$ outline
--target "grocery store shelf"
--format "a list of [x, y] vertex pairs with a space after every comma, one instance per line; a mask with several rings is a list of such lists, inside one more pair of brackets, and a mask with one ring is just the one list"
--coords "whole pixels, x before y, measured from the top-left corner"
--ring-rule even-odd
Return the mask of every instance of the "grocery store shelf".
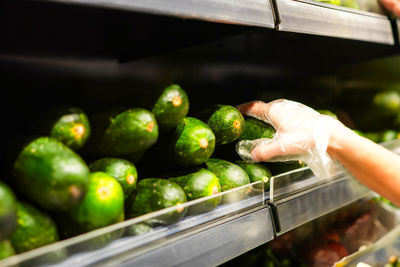
[[280, 19], [279, 30], [285, 31], [311, 34], [351, 39], [393, 45], [394, 39], [391, 25], [389, 19], [385, 16], [369, 12], [359, 11], [323, 3], [305, 0], [298, 1], [288, 0], [276, 0], [277, 6]]
[[[197, 266], [214, 266], [220, 264], [271, 240], [274, 238], [271, 215], [267, 207], [262, 209], [209, 229], [188, 236], [176, 242], [171, 243], [160, 248], [149, 252], [140, 256], [123, 262], [121, 266]], [[169, 257], [169, 255], [174, 255], [174, 257]], [[120, 259], [115, 259], [119, 263]]]
[[330, 182], [321, 184], [317, 186], [277, 200], [270, 204], [274, 213], [278, 235], [282, 234], [299, 226], [314, 219], [338, 209], [355, 201], [365, 197], [372, 193], [370, 190], [361, 184], [349, 175], [345, 175], [342, 177], [334, 180]]
[[[305, 167], [272, 177], [270, 191], [264, 192], [263, 184], [259, 182], [232, 189], [213, 196], [206, 197], [144, 215], [81, 235], [8, 258], [0, 262], [0, 266], [51, 266], [55, 265], [59, 267], [84, 266], [216, 266], [271, 240], [282, 234], [308, 222], [361, 199], [373, 197], [373, 193], [340, 167], [335, 177], [327, 180], [316, 177], [309, 168]], [[396, 153], [400, 154], [400, 139], [380, 144]], [[171, 222], [171, 216], [184, 210], [189, 211], [182, 220]], [[210, 210], [210, 201], [217, 199], [221, 201], [220, 205]], [[137, 231], [142, 225], [148, 225], [146, 231]]]
[[[358, 181], [337, 162], [336, 169], [336, 175], [332, 178], [326, 179], [320, 178], [315, 176], [308, 167], [281, 174], [271, 178], [271, 185], [269, 201], [274, 216], [277, 235], [280, 235], [297, 227], [317, 218], [365, 197], [373, 197], [373, 192]], [[400, 154], [400, 139], [397, 139], [379, 144], [397, 154]]]
[[[181, 206], [193, 211], [201, 207], [213, 198], [222, 197], [222, 204], [208, 212], [196, 215], [188, 215], [178, 222], [168, 225], [155, 224], [152, 230], [139, 233], [132, 232], [135, 226], [151, 223], [170, 215], [177, 207], [172, 207], [148, 214], [59, 242], [12, 257], [0, 262], [0, 266], [12, 266], [16, 264], [21, 267], [28, 266], [104, 266], [133, 266], [214, 266], [224, 262], [273, 239], [275, 231], [274, 231], [272, 215], [269, 208], [265, 203], [265, 195], [263, 190], [259, 187], [262, 183], [254, 183], [213, 196], [185, 203]], [[93, 245], [105, 240], [110, 243], [102, 247], [93, 249]], [[239, 200], [238, 196], [243, 197], [243, 193], [249, 197]]]
[[159, 15], [163, 15], [176, 16], [184, 18], [196, 19], [233, 24], [237, 24], [273, 28], [275, 24], [271, 6], [269, 0], [205, 0], [201, 1], [195, 0], [45, 0], [51, 2], [58, 2], [66, 4], [74, 4], [97, 7], [104, 8], [109, 8], [130, 11], [142, 12]]

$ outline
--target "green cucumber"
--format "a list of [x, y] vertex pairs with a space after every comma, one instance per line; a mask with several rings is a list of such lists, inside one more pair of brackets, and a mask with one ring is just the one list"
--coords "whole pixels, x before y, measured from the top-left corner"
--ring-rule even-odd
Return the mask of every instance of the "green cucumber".
[[59, 238], [56, 226], [54, 222], [50, 216], [34, 207], [29, 204], [23, 202], [19, 202], [17, 206], [17, 227], [11, 237], [11, 242], [13, 247], [17, 253], [19, 253], [43, 246], [57, 241], [59, 240]]
[[89, 170], [86, 164], [79, 155], [63, 144], [53, 138], [47, 137], [38, 137], [23, 148], [13, 166], [14, 181], [20, 192], [31, 199], [41, 207], [51, 210], [66, 210], [71, 208], [78, 203], [86, 192], [88, 185], [88, 176]]
[[174, 132], [170, 134], [161, 142], [156, 151], [156, 157], [164, 161], [168, 164], [187, 168], [199, 165], [205, 162], [212, 154], [215, 148], [215, 136], [214, 134], [207, 124], [196, 118], [190, 117], [185, 117], [184, 119], [180, 120]]
[[383, 90], [385, 91], [380, 91], [375, 94], [372, 99], [372, 106], [375, 111], [382, 115], [391, 115], [399, 113], [400, 109], [400, 92], [396, 90]]
[[124, 194], [121, 186], [115, 178], [104, 172], [94, 172], [89, 174], [89, 188], [83, 200], [69, 212], [69, 215], [79, 233], [90, 231], [99, 228], [119, 222], [124, 220]]
[[11, 189], [7, 185], [0, 181], [0, 242], [8, 238], [16, 228], [17, 224], [16, 217], [17, 219], [17, 201], [15, 196]]
[[[206, 162], [207, 169], [214, 173], [219, 179], [221, 185], [222, 191], [227, 191], [250, 183], [250, 179], [247, 173], [239, 166], [230, 162], [221, 159], [211, 158]], [[235, 190], [224, 195], [222, 201], [224, 203], [231, 203], [239, 201], [245, 198], [248, 193], [250, 188], [243, 188]]]
[[243, 161], [236, 161], [235, 163], [245, 170], [249, 177], [251, 183], [260, 181], [265, 183], [264, 184], [264, 189], [269, 189], [269, 184], [271, 176], [271, 173], [269, 169], [265, 166], [259, 163], [250, 163]]
[[89, 120], [86, 114], [80, 109], [76, 107], [71, 107], [66, 109], [53, 124], [49, 133], [49, 136], [54, 138], [60, 141], [72, 149], [76, 150], [81, 148], [86, 142], [90, 136], [91, 130]]
[[363, 136], [368, 139], [369, 139], [374, 142], [379, 143], [380, 143], [382, 139], [380, 138], [382, 137], [380, 132], [374, 132], [370, 131], [370, 132], [365, 131], [364, 133], [363, 131]]
[[100, 155], [116, 157], [123, 156], [128, 156], [135, 153], [142, 152], [146, 150], [156, 143], [158, 136], [158, 125], [153, 113], [145, 109], [139, 108], [134, 108], [122, 111], [119, 109], [106, 111], [97, 114], [93, 116], [93, 137], [90, 143], [90, 147], [92, 154], [100, 154]]
[[121, 185], [123, 189], [125, 198], [130, 194], [136, 189], [137, 180], [138, 176], [137, 171], [135, 165], [128, 161], [123, 159], [115, 158], [103, 158], [94, 162], [89, 165], [89, 169], [93, 172], [99, 171], [107, 173], [116, 179]]
[[350, 8], [359, 10], [360, 8], [360, 7], [357, 0], [341, 0], [341, 6], [347, 7]]
[[230, 143], [238, 139], [244, 129], [245, 121], [242, 115], [239, 110], [232, 106], [228, 105], [217, 105], [204, 112], [202, 115], [204, 122], [206, 122], [214, 133], [216, 138], [216, 145], [220, 145]]
[[187, 200], [184, 190], [180, 186], [173, 182], [158, 178], [149, 178], [139, 181], [137, 187], [137, 192], [132, 204], [130, 216], [134, 217], [170, 207], [176, 207], [176, 210], [156, 217], [147, 222], [151, 224], [153, 223], [170, 224], [177, 222], [186, 214], [186, 208], [182, 207], [182, 204], [186, 202]]
[[152, 111], [154, 114], [160, 129], [160, 131], [166, 132], [171, 130], [175, 128], [180, 120], [186, 116], [189, 110], [189, 100], [187, 95], [185, 91], [177, 84], [173, 84], [165, 88], [153, 106]]
[[341, 0], [314, 0], [316, 1], [329, 4], [338, 5], [340, 6], [341, 4]]
[[244, 140], [253, 140], [263, 138], [273, 138], [275, 133], [275, 129], [269, 124], [257, 119], [250, 117], [246, 117], [245, 120], [245, 124], [244, 129], [242, 133], [239, 137], [239, 141]]
[[13, 248], [10, 240], [5, 240], [1, 242], [0, 243], [0, 260], [15, 255], [15, 251], [14, 248]]
[[58, 107], [49, 108], [43, 111], [42, 113], [32, 120], [32, 127], [29, 128], [37, 134], [40, 134], [52, 137], [63, 143], [72, 149], [77, 150], [83, 146], [89, 138], [91, 133], [91, 129], [88, 117], [80, 108], [72, 106], [56, 106]]
[[[218, 177], [213, 173], [206, 169], [202, 168], [201, 169], [193, 173], [184, 176], [176, 177], [169, 178], [169, 180], [181, 186], [185, 193], [188, 200], [192, 200], [217, 194], [221, 192], [221, 186]], [[202, 203], [197, 204], [189, 208], [189, 213], [200, 213], [209, 211], [216, 207], [221, 202], [221, 198], [217, 197], [206, 201]]]
[[173, 151], [172, 155], [177, 163], [182, 166], [189, 167], [196, 166], [201, 164], [205, 162], [211, 155], [214, 151], [215, 147], [215, 136], [211, 129], [204, 123], [197, 119], [192, 117], [186, 117], [179, 122], [176, 129], [173, 141]]
[[399, 138], [399, 134], [398, 132], [394, 130], [388, 129], [389, 130], [384, 130], [381, 134], [381, 141], [384, 142], [395, 140]]
[[239, 166], [233, 163], [221, 159], [211, 158], [206, 161], [207, 169], [214, 173], [219, 179], [221, 186], [222, 191], [226, 191], [236, 187], [242, 186], [250, 183], [250, 179], [247, 173]]

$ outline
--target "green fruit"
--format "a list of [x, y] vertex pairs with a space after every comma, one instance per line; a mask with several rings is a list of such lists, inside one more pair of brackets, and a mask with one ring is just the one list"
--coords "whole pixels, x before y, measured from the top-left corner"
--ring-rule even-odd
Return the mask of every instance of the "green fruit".
[[397, 131], [388, 129], [388, 130], [383, 131], [381, 134], [381, 142], [383, 142], [395, 140], [399, 138], [399, 133]]
[[50, 216], [45, 213], [26, 203], [19, 202], [17, 206], [17, 228], [14, 232], [11, 237], [11, 242], [13, 247], [17, 253], [19, 253], [43, 246], [55, 242], [59, 240], [56, 226]]
[[251, 183], [260, 181], [264, 182], [264, 185], [265, 189], [269, 189], [269, 184], [271, 176], [271, 173], [269, 169], [265, 166], [259, 163], [250, 163], [242, 161], [236, 161], [235, 163], [245, 170], [249, 177]]
[[69, 148], [53, 138], [45, 137], [40, 137], [31, 142], [23, 148], [13, 166], [14, 176], [14, 180], [20, 192], [27, 196], [40, 206], [46, 209], [55, 210], [66, 210], [71, 208], [79, 202], [87, 190], [89, 169], [81, 157]]
[[369, 139], [374, 142], [379, 143], [380, 143], [382, 139], [381, 140], [382, 136], [380, 132], [364, 132], [363, 135], [365, 138]]
[[242, 133], [239, 137], [239, 141], [244, 140], [254, 140], [262, 138], [273, 138], [275, 133], [275, 129], [269, 124], [257, 119], [249, 117], [248, 116], [245, 120], [245, 125], [244, 129]]
[[164, 157], [164, 156], [168, 155], [166, 160], [170, 159], [176, 165], [184, 167], [191, 167], [199, 165], [205, 162], [211, 155], [214, 151], [215, 145], [215, 136], [214, 134], [207, 124], [193, 117], [186, 117], [179, 122], [174, 132], [169, 136], [164, 144], [166, 151], [163, 153], [158, 153]]
[[239, 110], [232, 106], [228, 105], [217, 105], [204, 112], [204, 120], [209, 126], [215, 135], [216, 139], [216, 145], [220, 145], [230, 143], [238, 139], [244, 128], [245, 121], [242, 115]]
[[360, 8], [358, 3], [357, 0], [341, 0], [341, 6], [347, 7], [350, 8], [359, 10]]
[[57, 121], [53, 124], [49, 135], [54, 138], [60, 141], [69, 147], [75, 150], [79, 149], [85, 144], [89, 137], [91, 132], [89, 121], [87, 115], [80, 109], [75, 107], [71, 107], [62, 114]]
[[122, 221], [124, 218], [124, 194], [121, 186], [115, 178], [104, 172], [94, 172], [89, 174], [89, 188], [83, 200], [71, 210], [69, 214], [71, 219], [77, 226], [79, 232], [84, 232], [96, 229]]
[[337, 5], [341, 5], [341, 0], [316, 0], [316, 1], [325, 3], [330, 4]]
[[12, 233], [15, 229], [17, 225], [16, 219], [17, 213], [17, 203], [15, 195], [12, 191], [7, 185], [0, 181], [0, 241], [7, 239]]
[[250, 179], [247, 173], [239, 166], [230, 162], [221, 159], [211, 158], [206, 161], [207, 169], [214, 173], [219, 179], [221, 186], [222, 191], [226, 191], [233, 188], [245, 185], [250, 183]]
[[153, 113], [145, 109], [139, 108], [134, 108], [123, 111], [117, 110], [105, 111], [94, 116], [93, 119], [93, 135], [95, 135], [91, 144], [92, 153], [99, 153], [106, 156], [127, 156], [139, 152], [143, 152], [155, 144], [158, 138], [158, 125]]
[[400, 95], [399, 91], [395, 90], [384, 90], [386, 91], [381, 91], [375, 94], [372, 100], [372, 105], [376, 112], [378, 112], [383, 115], [391, 115], [399, 113], [400, 109]]
[[160, 129], [160, 130], [164, 132], [169, 131], [175, 128], [180, 120], [186, 116], [189, 110], [189, 101], [188, 97], [186, 93], [179, 85], [174, 84], [165, 88], [164, 90], [153, 106], [152, 111], [154, 114]]
[[32, 132], [52, 137], [63, 143], [72, 149], [76, 150], [81, 148], [86, 142], [90, 136], [91, 130], [89, 120], [86, 114], [79, 108], [71, 106], [58, 106], [56, 107], [48, 108], [33, 118], [30, 128]]
[[[188, 200], [192, 200], [217, 194], [221, 192], [221, 188], [218, 177], [213, 173], [203, 168], [195, 172], [184, 176], [169, 178], [170, 181], [174, 182], [182, 187], [185, 192], [186, 196]], [[217, 197], [206, 201], [204, 203], [200, 203], [190, 207], [190, 213], [200, 213], [212, 210], [214, 208], [221, 202], [221, 198]]]
[[4, 259], [13, 255], [15, 255], [15, 251], [11, 244], [10, 240], [7, 240], [0, 242], [0, 260], [3, 259]]
[[137, 179], [138, 178], [137, 171], [135, 165], [128, 161], [123, 159], [115, 158], [103, 158], [96, 161], [89, 165], [90, 171], [94, 172], [98, 171], [107, 173], [116, 179], [121, 185], [124, 192], [125, 199], [130, 193], [136, 189]]
[[364, 136], [364, 133], [359, 130], [354, 129], [353, 131], [359, 135], [362, 136]]
[[185, 193], [181, 187], [175, 183], [167, 180], [156, 178], [149, 178], [139, 181], [137, 187], [137, 192], [132, 204], [131, 213], [131, 217], [134, 217], [170, 207], [176, 207], [176, 210], [159, 216], [150, 220], [148, 223], [155, 223], [168, 224], [173, 223], [181, 219], [186, 214], [186, 209], [181, 205], [187, 201]]

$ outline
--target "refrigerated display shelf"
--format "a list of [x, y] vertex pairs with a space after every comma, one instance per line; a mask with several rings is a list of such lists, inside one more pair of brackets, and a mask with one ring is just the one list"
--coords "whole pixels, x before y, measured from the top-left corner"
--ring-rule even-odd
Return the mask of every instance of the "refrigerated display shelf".
[[278, 0], [274, 1], [264, 0], [207, 0], [203, 1], [191, 0], [171, 0], [165, 1], [157, 0], [53, 0], [44, 0], [42, 1], [60, 3], [130, 11], [152, 14], [161, 15], [223, 23], [256, 26], [290, 32], [336, 37], [390, 45], [394, 44], [394, 33], [389, 18], [384, 15], [372, 12], [362, 11], [309, 0]]
[[275, 23], [271, 5], [269, 0], [205, 0], [201, 1], [195, 0], [46, 0], [44, 1], [57, 2], [68, 4], [74, 4], [104, 8], [109, 8], [130, 11], [142, 12], [159, 15], [165, 15], [193, 19], [197, 19], [216, 22], [264, 27], [269, 28], [274, 28]]
[[[21, 267], [26, 266], [71, 266], [124, 265], [128, 266], [135, 264], [142, 266], [178, 266], [190, 263], [191, 266], [214, 266], [239, 255], [274, 238], [273, 219], [269, 208], [265, 203], [265, 196], [262, 183], [258, 182], [230, 190], [216, 195], [182, 204], [181, 209], [186, 208], [190, 214], [174, 224], [159, 224], [179, 207], [172, 207], [148, 214], [59, 242], [20, 254], [1, 261], [0, 266], [12, 266], [16, 264]], [[215, 198], [222, 198], [222, 203], [214, 209], [204, 213], [196, 214]], [[153, 230], [137, 233], [131, 231], [140, 224], [153, 225]], [[104, 244], [98, 248], [99, 242]]]
[[[350, 174], [338, 163], [336, 166], [336, 173], [333, 178], [323, 179], [315, 176], [308, 167], [307, 167], [276, 176], [271, 178], [271, 184], [269, 201], [274, 217], [276, 230], [276, 234], [280, 235], [317, 218], [366, 197], [373, 197], [373, 192], [357, 180]], [[400, 153], [400, 139], [390, 141], [379, 144], [399, 155]]]
[[[196, 215], [190, 215], [173, 224], [156, 226], [149, 232], [137, 235], [126, 234], [132, 226], [142, 223], [155, 222], [178, 207], [172, 207], [91, 232], [8, 258], [0, 262], [0, 266], [43, 266], [99, 266], [107, 265], [118, 266], [213, 266], [223, 263], [308, 222], [361, 199], [375, 197], [374, 193], [360, 183], [342, 168], [338, 168], [336, 176], [330, 179], [322, 179], [314, 176], [309, 168], [305, 167], [272, 177], [270, 190], [265, 192], [260, 186], [261, 182], [255, 183], [230, 190], [217, 195], [189, 202], [183, 205], [187, 209], [196, 208], [217, 196], [223, 198], [222, 204], [211, 211]], [[112, 236], [119, 231], [125, 232], [104, 247], [94, 249], [90, 248], [97, 239]], [[400, 155], [400, 139], [380, 144]], [[54, 255], [68, 253], [54, 264]]]
[[393, 45], [394, 43], [394, 37], [390, 21], [386, 16], [370, 12], [365, 12], [318, 2], [303, 0], [299, 1], [289, 0], [277, 0], [276, 3], [280, 21], [279, 30], [284, 31], [336, 37], [364, 41]]
[[365, 197], [371, 194], [371, 191], [349, 175], [345, 175], [330, 182], [322, 184], [306, 190], [275, 201], [270, 203], [275, 220], [277, 235], [280, 235], [319, 217], [334, 211], [355, 201]]

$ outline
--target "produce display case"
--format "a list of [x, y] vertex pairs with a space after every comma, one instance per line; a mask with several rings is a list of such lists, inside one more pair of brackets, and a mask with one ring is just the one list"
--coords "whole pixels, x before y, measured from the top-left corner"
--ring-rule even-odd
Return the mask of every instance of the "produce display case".
[[234, 24], [241, 24], [272, 28], [274, 27], [274, 18], [271, 4], [269, 0], [232, 1], [222, 0], [209, 0], [200, 2], [195, 0], [171, 1], [162, 1], [158, 0], [152, 1], [131, 1], [127, 0], [121, 1], [109, 0], [105, 1], [71, 0], [51, 0], [48, 2], [58, 2], [68, 4], [72, 4], [90, 6], [104, 8], [108, 8], [149, 13], [154, 14], [176, 16], [189, 19], [195, 19]]
[[[258, 182], [221, 193], [214, 196], [188, 202], [176, 207], [172, 207], [151, 213], [60, 242], [53, 244], [22, 254], [11, 257], [0, 262], [2, 266], [43, 266], [67, 266], [76, 265], [85, 266], [101, 264], [106, 264], [128, 266], [135, 264], [142, 266], [185, 266], [189, 262], [195, 266], [213, 265], [221, 263], [246, 251], [273, 239], [274, 233], [271, 213], [265, 202], [263, 183]], [[170, 219], [172, 214], [188, 212], [183, 219], [175, 223]], [[210, 201], [218, 200], [222, 203], [214, 209], [209, 211]], [[172, 254], [177, 255], [166, 260], [166, 256]], [[235, 242], [238, 238], [242, 242]]]
[[[223, 267], [246, 265], [251, 267], [258, 266], [363, 266], [357, 264], [363, 262], [372, 266], [384, 266], [392, 256], [397, 256], [395, 245], [394, 235], [398, 231], [397, 226], [399, 221], [398, 210], [374, 198], [368, 196], [350, 204], [302, 225], [277, 237], [270, 242], [236, 258], [222, 265]], [[386, 246], [386, 250], [382, 248], [384, 243]]]
[[[152, 80], [182, 81], [190, 90], [188, 96], [194, 99], [192, 108], [197, 111], [210, 100], [211, 91], [215, 102], [227, 101], [237, 103], [255, 99], [268, 99], [285, 96], [311, 103], [311, 98], [325, 89], [322, 104], [332, 101], [337, 84], [336, 69], [352, 63], [396, 54], [395, 37], [390, 20], [382, 14], [354, 10], [311, 1], [205, 1], [109, 1], [61, 0], [57, 1], [37, 1], [26, 5], [4, 1], [1, 11], [1, 29], [5, 30], [4, 42], [0, 46], [0, 68], [8, 88], [2, 101], [3, 121], [17, 132], [25, 127], [13, 120], [22, 117], [36, 106], [47, 106], [50, 100], [57, 104], [70, 101], [90, 111], [102, 108], [114, 101], [124, 105]], [[132, 266], [217, 266], [262, 244], [267, 243], [308, 222], [371, 195], [370, 190], [361, 185], [346, 172], [338, 172], [334, 179], [324, 180], [314, 176], [307, 167], [272, 176], [270, 189], [265, 192], [254, 184], [215, 196], [229, 195], [245, 189], [248, 195], [245, 199], [224, 204], [207, 213], [189, 216], [171, 225], [156, 225], [151, 231], [139, 235], [126, 230], [177, 209], [172, 208], [135, 218], [6, 259], [0, 265], [30, 266], [35, 265], [80, 266], [113, 265]], [[88, 251], [93, 240], [114, 234], [115, 238], [102, 247]], [[382, 144], [398, 154], [400, 148], [399, 141]], [[182, 205], [190, 209], [209, 200], [202, 199]], [[27, 20], [21, 23], [14, 15], [21, 11]], [[182, 38], [169, 43], [164, 41], [169, 37]], [[65, 22], [69, 16], [74, 16], [74, 21]], [[131, 25], [142, 25], [147, 31]], [[26, 96], [21, 99], [21, 91]]]
[[394, 42], [390, 20], [385, 16], [377, 13], [361, 11], [333, 5], [311, 1], [276, 0], [280, 21], [279, 26], [279, 30], [286, 31], [321, 35], [335, 37], [346, 38], [386, 44], [394, 44]]

